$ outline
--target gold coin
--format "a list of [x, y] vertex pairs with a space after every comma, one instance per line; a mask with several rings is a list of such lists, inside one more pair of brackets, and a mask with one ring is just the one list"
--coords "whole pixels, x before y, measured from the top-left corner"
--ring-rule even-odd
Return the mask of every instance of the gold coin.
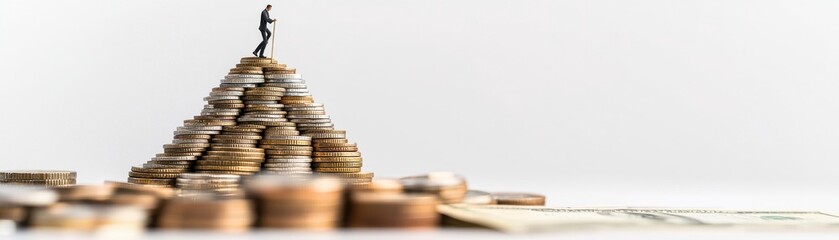
[[174, 136], [174, 139], [210, 139], [211, 137], [211, 135], [178, 135]]
[[347, 143], [348, 141], [347, 139], [343, 138], [336, 138], [334, 139], [313, 139], [312, 141], [315, 145], [329, 143]]
[[236, 161], [214, 160], [199, 160], [201, 161], [196, 161], [196, 166], [201, 165], [206, 165], [237, 166], [241, 166], [260, 167], [262, 163], [261, 162], [245, 161]]
[[189, 160], [151, 160], [147, 162], [147, 163], [159, 165], [175, 165], [177, 166], [188, 165], [192, 164], [193, 161]]
[[360, 157], [362, 153], [358, 152], [313, 152], [312, 155], [316, 157]]
[[136, 166], [132, 166], [130, 170], [134, 172], [155, 173], [181, 173], [186, 172], [189, 170], [186, 168], [145, 168]]
[[237, 152], [217, 151], [207, 151], [207, 155], [210, 156], [224, 156], [245, 157], [261, 157], [265, 155], [265, 153], [261, 152]]
[[263, 74], [263, 72], [262, 71], [248, 70], [232, 70], [227, 73], [229, 74]]
[[259, 143], [259, 140], [255, 140], [237, 139], [211, 139], [210, 141], [213, 143], [232, 144], [255, 144]]
[[229, 174], [245, 176], [246, 175], [252, 175], [255, 173], [253, 172], [233, 171], [228, 171], [210, 170], [196, 170], [197, 173], [202, 173], [221, 174]]
[[31, 185], [54, 186], [59, 186], [75, 184], [77, 179], [4, 179], [0, 181], [0, 183], [13, 184]]
[[281, 100], [282, 97], [280, 96], [251, 96], [245, 95], [247, 96], [243, 96], [242, 99], [248, 101], [276, 101]]
[[164, 148], [164, 153], [181, 153], [202, 152], [206, 149], [204, 148]]
[[244, 157], [224, 156], [204, 156], [200, 159], [205, 160], [215, 160], [236, 161], [245, 161], [260, 162], [264, 161], [265, 157]]
[[361, 162], [363, 158], [359, 157], [314, 157], [312, 162]]
[[269, 155], [277, 155], [284, 156], [282, 155], [299, 156], [309, 156], [313, 155], [311, 151], [303, 151], [283, 150], [266, 150], [266, 154]]
[[73, 171], [55, 170], [16, 170], [14, 171], [4, 171], [0, 172], [0, 179], [72, 179], [76, 178], [77, 174]]
[[330, 176], [334, 176], [344, 178], [373, 178], [374, 174], [371, 172], [355, 172], [353, 173], [322, 173], [322, 174]]
[[310, 103], [314, 103], [314, 101], [310, 99], [300, 100], [295, 100], [287, 99], [289, 100], [284, 99], [279, 101], [283, 104], [301, 104]]
[[174, 184], [176, 180], [172, 179], [164, 179], [144, 178], [128, 177], [128, 179], [127, 179], [129, 183], [144, 184], [159, 185], [165, 185]]
[[305, 110], [301, 110], [299, 111], [288, 111], [287, 114], [292, 115], [324, 115], [327, 113], [324, 111], [319, 111]]
[[165, 152], [163, 156], [201, 156], [202, 154], [202, 152]]
[[179, 173], [158, 173], [140, 172], [136, 172], [132, 171], [128, 173], [129, 177], [144, 178], [176, 178], [181, 174]]
[[259, 135], [254, 136], [246, 135], [231, 135], [223, 134], [221, 135], [216, 135], [212, 138], [215, 139], [235, 139], [254, 140], [259, 140], [263, 138]]
[[362, 167], [362, 162], [322, 162], [318, 163], [315, 163], [314, 166], [316, 167], [337, 168], [358, 168]]
[[197, 165], [194, 167], [198, 170], [206, 170], [227, 171], [231, 171], [250, 172], [258, 172], [260, 169], [260, 167], [235, 166], [226, 166], [206, 165]]
[[323, 142], [322, 140], [327, 140], [325, 139], [323, 139], [321, 140], [320, 140], [316, 143], [314, 145], [315, 148], [326, 147], [357, 147], [356, 143], [339, 143]]
[[299, 131], [295, 130], [275, 130], [270, 132], [266, 131], [265, 133], [266, 137], [269, 136], [297, 136], [299, 135]]
[[236, 152], [256, 152], [261, 153], [265, 151], [265, 150], [260, 148], [240, 147], [216, 147], [214, 146], [210, 148], [210, 151], [215, 151]]
[[355, 173], [360, 172], [361, 168], [352, 168], [332, 167], [314, 167], [313, 170], [317, 172], [336, 173]]
[[492, 197], [496, 200], [498, 205], [524, 205], [545, 206], [545, 196], [543, 195], [527, 193], [519, 193], [504, 192], [500, 193], [491, 193]]
[[313, 148], [309, 146], [299, 146], [279, 145], [262, 145], [260, 147], [266, 150], [277, 150], [298, 151], [308, 151], [312, 152]]
[[316, 147], [316, 151], [321, 152], [354, 152], [358, 151], [358, 148], [356, 147]]
[[290, 145], [305, 146], [309, 146], [311, 145], [311, 141], [299, 140], [291, 140], [271, 139], [264, 139], [260, 141], [260, 144], [277, 145]]

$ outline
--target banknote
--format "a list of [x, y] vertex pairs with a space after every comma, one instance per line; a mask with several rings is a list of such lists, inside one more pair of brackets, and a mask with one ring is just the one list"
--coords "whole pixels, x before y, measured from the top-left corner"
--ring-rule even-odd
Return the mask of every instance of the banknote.
[[454, 221], [492, 228], [506, 232], [533, 232], [613, 227], [732, 227], [811, 228], [834, 228], [839, 230], [839, 216], [813, 211], [747, 211], [692, 209], [617, 208], [556, 208], [537, 206], [486, 205], [453, 204], [439, 206], [437, 211]]

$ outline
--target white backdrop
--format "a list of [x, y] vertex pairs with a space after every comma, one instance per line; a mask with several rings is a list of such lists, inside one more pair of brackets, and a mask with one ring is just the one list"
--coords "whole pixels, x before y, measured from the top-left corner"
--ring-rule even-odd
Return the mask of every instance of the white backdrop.
[[173, 129], [202, 109], [202, 98], [242, 56], [249, 55], [260, 39], [257, 29], [259, 13], [267, 2], [275, 6], [271, 14], [278, 19], [277, 59], [297, 68], [305, 76], [316, 101], [323, 102], [337, 127], [348, 130], [349, 137], [360, 144], [366, 169], [380, 176], [398, 176], [445, 169], [466, 175], [473, 187], [488, 190], [520, 190], [548, 193], [550, 205], [646, 205], [729, 207], [825, 207], [839, 202], [835, 185], [839, 139], [839, 54], [839, 1], [657, 1], [583, 0], [565, 1], [367, 0], [345, 1], [5, 1], [0, 2], [0, 70], [3, 74], [0, 90], [0, 169], [76, 169], [82, 183], [125, 179], [130, 166], [145, 162], [171, 140]]

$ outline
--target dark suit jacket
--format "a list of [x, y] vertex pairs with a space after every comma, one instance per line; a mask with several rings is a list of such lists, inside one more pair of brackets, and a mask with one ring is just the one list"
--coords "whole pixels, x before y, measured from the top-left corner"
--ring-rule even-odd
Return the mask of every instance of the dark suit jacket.
[[259, 28], [260, 30], [264, 30], [263, 29], [267, 30], [267, 23], [272, 23], [274, 22], [270, 17], [267, 9], [264, 9], [261, 14], [261, 18]]

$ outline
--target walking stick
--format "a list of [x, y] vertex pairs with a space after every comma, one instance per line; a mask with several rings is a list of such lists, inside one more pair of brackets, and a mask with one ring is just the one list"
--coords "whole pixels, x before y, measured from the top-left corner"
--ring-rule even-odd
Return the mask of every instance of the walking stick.
[[275, 43], [274, 39], [276, 38], [277, 31], [276, 33], [276, 21], [274, 21], [273, 26], [273, 33], [274, 33], [272, 37], [272, 42], [271, 59], [275, 58], [274, 57], [274, 50], [275, 46], [274, 41]]

